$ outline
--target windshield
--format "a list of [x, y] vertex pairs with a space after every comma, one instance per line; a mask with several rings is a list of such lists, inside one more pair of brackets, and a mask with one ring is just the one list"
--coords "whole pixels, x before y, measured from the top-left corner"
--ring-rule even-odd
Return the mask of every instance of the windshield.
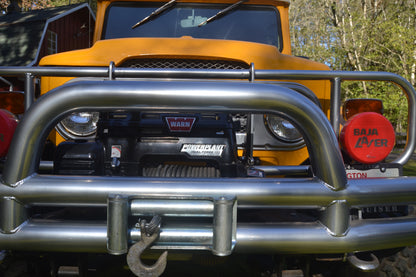
[[268, 6], [260, 6], [244, 5], [239, 7], [208, 23], [198, 26], [209, 18], [230, 5], [183, 3], [178, 3], [169, 9], [159, 14], [148, 21], [135, 28], [132, 28], [135, 24], [148, 16], [165, 3], [146, 3], [118, 2], [112, 4], [107, 10], [105, 26], [102, 39], [107, 39], [133, 37], [175, 37], [190, 36], [196, 38], [237, 40], [262, 43], [275, 46], [280, 49], [281, 45], [280, 32], [280, 23], [278, 11], [274, 7]]

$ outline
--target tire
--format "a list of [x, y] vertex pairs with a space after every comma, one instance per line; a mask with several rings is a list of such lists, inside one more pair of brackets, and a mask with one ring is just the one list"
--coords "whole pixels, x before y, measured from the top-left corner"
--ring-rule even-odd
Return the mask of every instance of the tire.
[[381, 263], [378, 272], [378, 276], [383, 277], [412, 277], [416, 276], [416, 246], [411, 246], [405, 248], [396, 254], [389, 257], [384, 258]]

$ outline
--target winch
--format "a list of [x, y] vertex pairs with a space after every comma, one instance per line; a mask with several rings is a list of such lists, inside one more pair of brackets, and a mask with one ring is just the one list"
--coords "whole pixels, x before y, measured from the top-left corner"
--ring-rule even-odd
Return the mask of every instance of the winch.
[[63, 143], [58, 146], [55, 161], [55, 173], [60, 174], [123, 176], [174, 177], [234, 177], [240, 174], [236, 143], [234, 129], [239, 128], [239, 121], [233, 121], [229, 114], [221, 113], [212, 114], [196, 113], [181, 113], [135, 112], [110, 112], [101, 114], [97, 126], [97, 134], [94, 140], [78, 140]]

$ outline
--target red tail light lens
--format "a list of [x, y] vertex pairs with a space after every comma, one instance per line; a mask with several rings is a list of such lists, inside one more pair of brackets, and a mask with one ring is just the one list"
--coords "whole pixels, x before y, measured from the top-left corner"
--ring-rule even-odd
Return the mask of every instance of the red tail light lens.
[[14, 114], [23, 114], [24, 112], [24, 94], [20, 92], [0, 92], [0, 109], [4, 109], [9, 111], [13, 113]]
[[343, 148], [353, 160], [366, 164], [371, 164], [379, 162], [385, 159], [393, 149], [395, 142], [395, 133], [390, 121], [379, 113], [369, 112], [365, 112], [353, 116], [344, 126], [340, 134], [340, 141]]
[[347, 120], [353, 117], [354, 115], [365, 112], [374, 112], [379, 114], [383, 114], [383, 105], [381, 100], [377, 99], [350, 99], [345, 102], [343, 108], [344, 116], [345, 120]]
[[18, 121], [16, 117], [10, 112], [6, 110], [2, 109], [0, 109], [0, 157], [2, 157], [6, 156], [15, 130], [18, 123]]

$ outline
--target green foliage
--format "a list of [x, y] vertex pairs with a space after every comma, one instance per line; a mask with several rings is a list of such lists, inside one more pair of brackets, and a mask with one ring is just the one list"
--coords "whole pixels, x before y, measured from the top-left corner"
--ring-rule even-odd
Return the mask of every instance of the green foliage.
[[[413, 86], [415, 85], [416, 63], [416, 2], [412, 0], [320, 0], [313, 1], [301, 0], [292, 0], [290, 10], [292, 49], [295, 55], [307, 56], [314, 60], [325, 63], [335, 70], [374, 71], [386, 71], [396, 73], [408, 79]], [[391, 120], [397, 131], [403, 132], [407, 122], [407, 102], [400, 89], [388, 83], [379, 82], [375, 83], [349, 82], [343, 84], [343, 98], [377, 98], [383, 100], [386, 116]]]
[[[47, 8], [54, 7], [63, 6], [72, 4], [83, 3], [87, 0], [0, 0], [0, 12], [5, 13], [8, 11], [8, 7], [12, 4], [15, 11], [27, 11]], [[96, 0], [88, 0], [89, 6], [96, 7]]]

